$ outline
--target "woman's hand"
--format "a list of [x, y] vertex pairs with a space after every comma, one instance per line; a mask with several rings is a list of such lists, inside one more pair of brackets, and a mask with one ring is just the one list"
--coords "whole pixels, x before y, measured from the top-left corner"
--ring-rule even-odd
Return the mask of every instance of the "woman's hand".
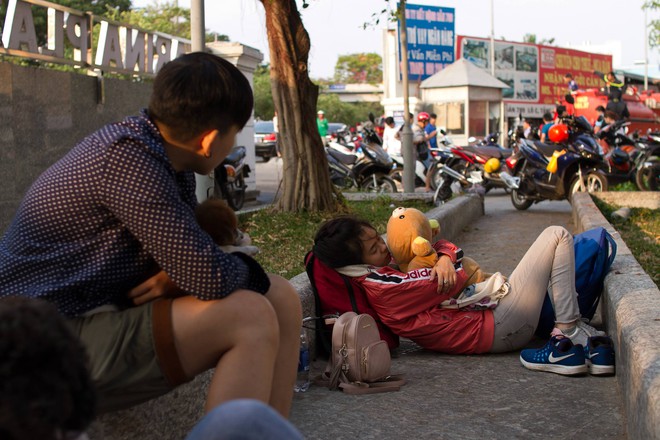
[[456, 283], [456, 273], [453, 262], [449, 256], [445, 255], [441, 255], [435, 265], [432, 269], [430, 277], [430, 282], [437, 278], [438, 286], [437, 293], [447, 293], [451, 291]]
[[166, 273], [162, 270], [155, 275], [151, 277], [128, 292], [128, 297], [132, 300], [135, 305], [141, 305], [161, 297], [167, 297], [178, 296], [179, 290]]

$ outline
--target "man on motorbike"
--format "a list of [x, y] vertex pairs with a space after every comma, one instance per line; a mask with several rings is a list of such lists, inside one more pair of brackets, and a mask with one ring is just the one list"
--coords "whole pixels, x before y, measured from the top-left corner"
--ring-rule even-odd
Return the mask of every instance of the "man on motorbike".
[[419, 112], [416, 123], [412, 125], [413, 138], [413, 142], [417, 156], [417, 160], [423, 163], [425, 168], [425, 192], [431, 192], [430, 179], [430, 173], [429, 173], [431, 162], [431, 156], [427, 137], [426, 126], [429, 124], [430, 116], [427, 112]]

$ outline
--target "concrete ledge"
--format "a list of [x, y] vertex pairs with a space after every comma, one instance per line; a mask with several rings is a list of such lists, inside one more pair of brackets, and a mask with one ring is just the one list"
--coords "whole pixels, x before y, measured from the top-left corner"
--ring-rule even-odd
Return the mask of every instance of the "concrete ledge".
[[660, 209], [660, 192], [643, 191], [636, 191], [622, 192], [606, 192], [594, 193], [593, 195], [604, 202], [622, 207], [656, 209]]
[[588, 193], [577, 193], [573, 200], [573, 219], [578, 232], [601, 226], [605, 228], [615, 239], [618, 247], [617, 254], [610, 272], [606, 277], [602, 305], [603, 318], [609, 334], [613, 337], [616, 349], [616, 363], [617, 379], [620, 386], [627, 422], [627, 436], [632, 439], [660, 439], [660, 343], [660, 291], [633, 256], [620, 235], [598, 210]]
[[[186, 384], [161, 397], [129, 409], [100, 416], [92, 425], [88, 432], [90, 438], [112, 440], [145, 439], [143, 440], [183, 439], [198, 420], [202, 417], [206, 394], [213, 372], [209, 371]], [[453, 199], [449, 202], [428, 212], [427, 216], [431, 219], [435, 218], [440, 223], [441, 229], [440, 235], [444, 238], [451, 240], [464, 228], [484, 213], [484, 199], [476, 195], [465, 195]], [[303, 310], [303, 316], [314, 316], [314, 298], [307, 274], [303, 272], [290, 280], [300, 294]], [[310, 336], [309, 341], [315, 340]]]

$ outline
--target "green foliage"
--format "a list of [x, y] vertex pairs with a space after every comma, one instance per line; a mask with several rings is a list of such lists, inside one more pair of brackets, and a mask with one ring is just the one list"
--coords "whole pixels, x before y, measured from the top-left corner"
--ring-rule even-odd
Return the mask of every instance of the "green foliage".
[[624, 182], [619, 184], [618, 184], [609, 188], [608, 191], [613, 191], [617, 192], [624, 191], [639, 191], [638, 187], [634, 183], [630, 182]]
[[[644, 270], [652, 279], [657, 286], [660, 287], [660, 210], [656, 210], [639, 208], [632, 208], [628, 220], [613, 222], [613, 225], [618, 231], [635, 258]], [[611, 220], [611, 214], [621, 207], [608, 204], [595, 197], [592, 197], [595, 203], [606, 218]]]
[[374, 84], [381, 83], [383, 75], [382, 70], [382, 57], [375, 53], [358, 53], [354, 54], [344, 55], [339, 56], [335, 68], [335, 73], [334, 78], [336, 82], [354, 84], [365, 84], [363, 83]]
[[522, 41], [526, 43], [529, 43], [543, 45], [553, 45], [555, 41], [555, 38], [543, 39], [537, 41], [537, 37], [536, 34], [532, 34], [528, 33], [528, 34], [523, 35]]
[[[316, 212], [294, 213], [274, 212], [267, 210], [263, 210], [240, 215], [239, 220], [241, 229], [247, 232], [252, 239], [253, 244], [261, 248], [261, 253], [255, 257], [267, 272], [278, 274], [289, 279], [303, 272], [304, 268], [303, 260], [305, 255], [311, 249], [316, 231], [323, 222], [340, 214], [338, 213], [320, 213]], [[349, 212], [372, 223], [381, 234], [385, 232], [387, 222], [395, 206], [414, 207], [424, 212], [428, 211], [432, 206], [428, 203], [421, 201], [409, 201], [395, 205], [390, 197], [380, 197], [374, 202], [347, 202]]]
[[382, 115], [384, 111], [383, 106], [377, 102], [363, 102], [349, 103], [341, 101], [337, 95], [333, 94], [320, 94], [318, 99], [317, 108], [323, 110], [327, 119], [331, 122], [340, 122], [349, 125], [354, 125], [358, 122], [362, 122], [368, 120], [368, 116], [370, 112], [377, 116]]
[[[652, 21], [648, 24], [649, 28], [649, 43], [651, 47], [660, 47], [660, 20], [657, 19]], [[643, 4], [642, 9], [647, 9], [651, 11], [655, 10], [660, 9], [660, 0], [648, 0]]]
[[270, 69], [269, 64], [263, 64], [258, 66], [253, 75], [254, 86], [254, 110], [255, 118], [263, 120], [271, 120], [274, 114], [274, 106], [271, 87], [270, 76]]

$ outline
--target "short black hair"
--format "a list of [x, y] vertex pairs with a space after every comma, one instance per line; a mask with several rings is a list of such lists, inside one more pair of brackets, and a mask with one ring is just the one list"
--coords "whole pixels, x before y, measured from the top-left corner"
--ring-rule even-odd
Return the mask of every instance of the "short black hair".
[[563, 76], [566, 78], [570, 78], [572, 79], [573, 77], [571, 73], [567, 73]]
[[566, 102], [571, 103], [569, 104], [574, 104], [575, 102], [574, 97], [570, 94], [566, 94], [564, 98]]
[[363, 228], [370, 228], [376, 230], [369, 222], [350, 215], [336, 217], [327, 221], [320, 227], [315, 236], [313, 250], [314, 254], [318, 259], [329, 267], [334, 268], [363, 263], [363, 244], [360, 238]]
[[13, 440], [42, 439], [55, 439], [58, 432], [83, 432], [94, 418], [96, 407], [96, 396], [87, 366], [87, 358], [83, 345], [53, 304], [42, 300], [14, 296], [0, 299], [0, 438]]
[[179, 57], [165, 64], [158, 73], [155, 79], [148, 110], [151, 117], [167, 126], [176, 140], [185, 142], [207, 130], [216, 129], [222, 133], [226, 133], [232, 125], [242, 129], [251, 116], [254, 102], [252, 90], [246, 77], [233, 64], [213, 54], [202, 52], [193, 52]]
[[390, 116], [385, 119], [385, 123], [389, 125], [390, 124], [394, 123], [394, 118]]
[[605, 112], [605, 108], [601, 105], [600, 105], [598, 106], [597, 106], [595, 110], [598, 111], [600, 111], [604, 113]]
[[552, 121], [553, 119], [552, 115], [548, 112], [545, 112], [542, 117], [544, 121]]
[[430, 113], [429, 116], [431, 118], [437, 118], [437, 114], [434, 113]]

